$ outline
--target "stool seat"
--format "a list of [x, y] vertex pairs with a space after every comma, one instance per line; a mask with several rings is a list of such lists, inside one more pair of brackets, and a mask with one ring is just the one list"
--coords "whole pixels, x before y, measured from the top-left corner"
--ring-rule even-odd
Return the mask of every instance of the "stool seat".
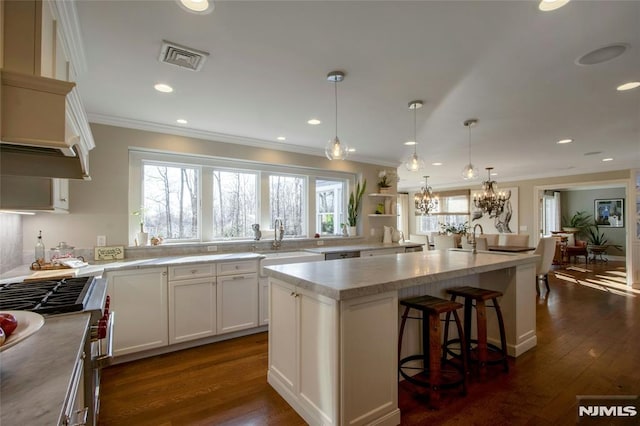
[[[429, 403], [432, 408], [438, 408], [439, 398], [439, 389], [462, 385], [462, 393], [466, 395], [466, 382], [467, 360], [466, 353], [462, 352], [461, 365], [455, 365], [440, 355], [445, 354], [441, 339], [441, 323], [440, 314], [454, 315], [459, 336], [462, 342], [466, 342], [464, 336], [461, 321], [456, 311], [464, 306], [457, 302], [430, 296], [420, 296], [399, 301], [401, 305], [405, 307], [400, 328], [398, 346], [398, 367], [400, 375], [410, 383], [429, 388]], [[412, 355], [400, 359], [405, 324], [408, 318], [422, 320], [422, 354]], [[422, 312], [422, 317], [409, 317], [409, 312], [412, 309]], [[409, 365], [412, 361], [422, 361], [422, 368]], [[420, 370], [418, 374], [413, 375], [409, 374], [409, 370]], [[451, 364], [450, 368], [445, 364]]]
[[450, 312], [464, 307], [463, 305], [457, 302], [426, 295], [402, 300], [401, 299], [400, 304], [418, 310], [438, 314]]
[[466, 286], [464, 287], [460, 287], [448, 289], [447, 292], [452, 295], [458, 296], [475, 300], [480, 300], [484, 301], [494, 299], [503, 295], [501, 292], [492, 290], [484, 289], [473, 287]]
[[[454, 356], [459, 356], [448, 347], [452, 344], [461, 343], [461, 347], [466, 349], [470, 361], [477, 362], [481, 379], [486, 378], [487, 365], [499, 363], [503, 365], [505, 373], [509, 370], [506, 346], [506, 335], [502, 313], [497, 298], [504, 294], [498, 291], [467, 286], [446, 289], [446, 292], [451, 295], [451, 301], [455, 301], [456, 297], [464, 297], [464, 333], [467, 338], [466, 343], [462, 343], [459, 339], [448, 339], [448, 324], [451, 316], [447, 313], [444, 341], [444, 352]], [[493, 307], [497, 315], [501, 346], [500, 348], [487, 342], [487, 326], [486, 307]], [[477, 339], [471, 339], [471, 313], [472, 307], [476, 308]], [[486, 300], [492, 300], [493, 306], [485, 304]], [[470, 346], [475, 343], [475, 348]]]

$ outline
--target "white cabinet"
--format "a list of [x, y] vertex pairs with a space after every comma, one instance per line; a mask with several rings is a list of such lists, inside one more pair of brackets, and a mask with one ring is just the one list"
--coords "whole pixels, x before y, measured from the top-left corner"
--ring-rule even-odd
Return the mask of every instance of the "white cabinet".
[[0, 192], [3, 196], [0, 200], [0, 208], [7, 209], [49, 211], [59, 213], [67, 213], [69, 209], [69, 200], [68, 179], [54, 179], [37, 177], [9, 176], [3, 176], [0, 182]]
[[259, 325], [258, 317], [259, 313], [258, 296], [258, 260], [245, 260], [230, 262], [221, 262], [216, 264], [217, 272], [217, 333], [227, 333], [255, 327]]
[[[169, 306], [168, 317], [169, 345], [211, 336], [216, 334], [216, 277], [210, 273], [215, 269], [215, 265], [209, 264], [204, 264], [186, 267], [169, 267]], [[187, 279], [182, 277], [196, 276], [200, 274], [205, 275], [197, 278]]]
[[218, 333], [227, 333], [259, 326], [258, 325], [258, 282], [256, 273], [249, 274], [222, 276], [217, 278], [217, 329]]
[[297, 408], [307, 422], [313, 424], [333, 425], [338, 424], [338, 399], [340, 393], [337, 388], [338, 384], [338, 307], [336, 301], [322, 296], [310, 293], [279, 280], [270, 278], [270, 308], [269, 363], [268, 380], [290, 404]]
[[106, 273], [108, 280], [108, 293], [111, 298], [111, 310], [117, 313], [117, 320], [114, 325], [114, 355], [118, 356], [168, 345], [168, 336], [167, 269], [162, 267], [131, 270], [111, 271]]
[[268, 278], [262, 276], [259, 280], [259, 325], [267, 325], [269, 322], [269, 283]]

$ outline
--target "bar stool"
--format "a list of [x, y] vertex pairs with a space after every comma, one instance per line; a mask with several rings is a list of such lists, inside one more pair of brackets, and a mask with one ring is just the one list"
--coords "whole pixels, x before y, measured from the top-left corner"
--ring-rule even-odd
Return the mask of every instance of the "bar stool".
[[[399, 371], [400, 375], [410, 382], [416, 385], [429, 388], [429, 403], [432, 408], [437, 408], [440, 399], [439, 390], [462, 385], [462, 394], [466, 396], [467, 388], [466, 372], [467, 368], [467, 353], [463, 351], [461, 359], [463, 365], [456, 365], [441, 356], [443, 348], [441, 338], [441, 323], [440, 314], [445, 313], [449, 315], [453, 313], [459, 335], [464, 347], [465, 340], [461, 323], [457, 310], [464, 306], [460, 303], [430, 296], [422, 296], [403, 300], [399, 303], [405, 307], [400, 328], [398, 345]], [[404, 329], [407, 318], [422, 320], [422, 354], [412, 355], [400, 359]], [[428, 379], [421, 379], [418, 375], [412, 376], [406, 370], [422, 370]], [[404, 365], [414, 360], [423, 360], [423, 368]], [[412, 308], [423, 313], [421, 317], [409, 317], [409, 312]], [[448, 369], [446, 364], [452, 365]]]
[[[472, 287], [459, 287], [445, 290], [451, 297], [452, 302], [459, 296], [464, 298], [464, 334], [468, 339], [460, 344], [463, 349], [466, 345], [470, 362], [477, 362], [479, 366], [479, 373], [481, 378], [486, 377], [487, 364], [503, 364], [505, 373], [509, 371], [506, 346], [506, 337], [503, 316], [497, 298], [503, 296], [502, 292]], [[492, 300], [493, 304], [488, 306], [494, 308], [496, 312], [500, 334], [501, 348], [487, 342], [486, 300]], [[451, 314], [447, 314], [444, 341], [444, 351], [455, 357], [460, 357], [448, 347], [453, 343], [460, 343], [461, 339], [448, 339], [448, 326]], [[471, 310], [475, 300], [477, 331], [477, 339], [469, 338], [471, 331]], [[471, 344], [476, 344], [475, 348], [471, 348]]]

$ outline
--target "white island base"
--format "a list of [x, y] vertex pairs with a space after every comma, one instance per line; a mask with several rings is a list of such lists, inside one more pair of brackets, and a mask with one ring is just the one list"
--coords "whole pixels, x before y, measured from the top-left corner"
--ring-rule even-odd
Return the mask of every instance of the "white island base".
[[[452, 287], [468, 285], [501, 291], [504, 295], [500, 300], [505, 322], [508, 350], [510, 356], [518, 356], [536, 345], [535, 324], [535, 256], [519, 255], [472, 254], [463, 252], [426, 252], [385, 256], [372, 259], [352, 259], [272, 267], [270, 271], [270, 314], [268, 382], [310, 425], [399, 425], [397, 351], [399, 314], [398, 299], [427, 294], [448, 299], [445, 290]], [[420, 353], [419, 321], [409, 321], [402, 353]], [[488, 314], [489, 340], [500, 342], [494, 315]]]

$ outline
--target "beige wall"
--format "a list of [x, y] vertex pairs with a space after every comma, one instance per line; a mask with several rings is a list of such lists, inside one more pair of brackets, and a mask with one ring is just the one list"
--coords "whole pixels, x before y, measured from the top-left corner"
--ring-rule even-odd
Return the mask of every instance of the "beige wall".
[[[24, 219], [24, 246], [26, 251], [38, 230], [42, 230], [47, 249], [62, 241], [79, 248], [92, 248], [95, 244], [97, 235], [106, 235], [108, 245], [127, 245], [129, 240], [128, 225], [131, 210], [128, 205], [129, 148], [133, 147], [173, 152], [238, 159], [270, 164], [289, 165], [354, 173], [367, 180], [368, 192], [375, 192], [378, 171], [385, 168], [381, 166], [350, 161], [330, 161], [323, 157], [210, 141], [199, 139], [96, 124], [91, 124], [96, 146], [90, 153], [90, 169], [91, 181], [70, 181], [70, 214], [39, 213]], [[370, 224], [366, 214], [375, 210], [375, 200], [365, 196], [359, 234], [370, 236], [371, 226], [375, 229], [376, 238], [381, 238], [383, 225], [395, 225], [393, 218], [377, 218]]]

